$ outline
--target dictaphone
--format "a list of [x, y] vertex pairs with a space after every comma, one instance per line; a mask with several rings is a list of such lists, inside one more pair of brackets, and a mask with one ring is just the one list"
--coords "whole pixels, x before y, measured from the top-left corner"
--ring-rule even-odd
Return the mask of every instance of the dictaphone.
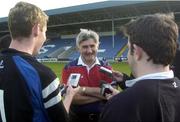
[[107, 94], [112, 94], [111, 87], [112, 87], [111, 84], [106, 83], [106, 81], [100, 81], [101, 85], [100, 83], [101, 92], [100, 90], [101, 95], [105, 96]]
[[73, 87], [77, 87], [81, 76], [81, 74], [77, 73], [71, 73], [68, 79], [68, 84], [69, 84]]

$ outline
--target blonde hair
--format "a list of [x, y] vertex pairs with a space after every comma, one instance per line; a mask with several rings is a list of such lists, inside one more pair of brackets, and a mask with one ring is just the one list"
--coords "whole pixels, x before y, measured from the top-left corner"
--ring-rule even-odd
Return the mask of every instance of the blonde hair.
[[48, 17], [40, 8], [32, 4], [24, 2], [18, 2], [12, 9], [11, 7], [8, 17], [8, 24], [10, 32], [10, 33], [13, 39], [15, 38], [24, 37], [29, 37], [32, 32], [31, 31], [33, 27], [35, 24], [39, 24], [42, 31], [43, 27], [47, 25]]

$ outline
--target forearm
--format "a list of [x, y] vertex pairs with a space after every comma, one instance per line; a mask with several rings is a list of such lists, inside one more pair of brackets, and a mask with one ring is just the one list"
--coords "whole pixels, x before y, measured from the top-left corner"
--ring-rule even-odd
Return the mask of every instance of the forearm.
[[66, 96], [63, 101], [64, 106], [67, 112], [68, 114], [69, 112], [70, 106], [73, 99], [73, 96]]
[[64, 106], [68, 114], [69, 112], [70, 106], [75, 95], [76, 94], [77, 94], [80, 88], [81, 87], [74, 88], [73, 90], [72, 86], [68, 86], [66, 92], [65, 97], [63, 101]]
[[80, 105], [85, 104], [92, 103], [97, 101], [106, 100], [106, 98], [100, 94], [100, 88], [98, 87], [81, 87], [81, 88], [78, 94], [76, 94], [73, 100], [73, 104], [77, 104]]
[[96, 97], [91, 96], [87, 96], [80, 94], [76, 94], [73, 99], [72, 104], [81, 105], [91, 103], [102, 100], [103, 99], [100, 99]]
[[[97, 87], [81, 87], [86, 89], [82, 92], [80, 93], [87, 96], [95, 97], [98, 98], [102, 100], [105, 100], [105, 97], [101, 95], [100, 90], [101, 92], [101, 88]], [[82, 90], [81, 89], [81, 91], [82, 91]]]

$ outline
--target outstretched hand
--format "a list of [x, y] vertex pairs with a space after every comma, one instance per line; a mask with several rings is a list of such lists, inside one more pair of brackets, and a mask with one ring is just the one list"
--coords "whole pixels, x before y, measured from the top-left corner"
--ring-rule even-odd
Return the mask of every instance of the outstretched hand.
[[117, 81], [118, 82], [119, 82], [123, 81], [123, 73], [122, 73], [118, 71], [114, 71], [113, 69], [112, 74], [113, 80]]
[[79, 86], [75, 88], [74, 88], [70, 85], [67, 86], [66, 96], [72, 96], [73, 97], [78, 91], [79, 93], [80, 87], [81, 86]]

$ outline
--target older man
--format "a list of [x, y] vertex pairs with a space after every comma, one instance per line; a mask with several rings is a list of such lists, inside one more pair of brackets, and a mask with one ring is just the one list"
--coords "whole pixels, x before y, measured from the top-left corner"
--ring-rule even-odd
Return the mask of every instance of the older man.
[[104, 96], [100, 93], [100, 85], [103, 81], [109, 83], [113, 80], [107, 75], [101, 72], [100, 71], [101, 66], [110, 70], [111, 68], [106, 61], [102, 61], [97, 58], [97, 53], [99, 45], [99, 37], [97, 33], [91, 30], [83, 29], [81, 29], [81, 31], [78, 35], [76, 39], [76, 45], [80, 53], [80, 57], [66, 65], [63, 71], [62, 80], [65, 84], [69, 81], [68, 80], [69, 76], [73, 73], [77, 73], [81, 75], [79, 82], [79, 84], [81, 88], [80, 92], [74, 97], [73, 102], [72, 110], [76, 115], [76, 117], [73, 117], [73, 121], [98, 121], [99, 115], [103, 107], [106, 100]]

